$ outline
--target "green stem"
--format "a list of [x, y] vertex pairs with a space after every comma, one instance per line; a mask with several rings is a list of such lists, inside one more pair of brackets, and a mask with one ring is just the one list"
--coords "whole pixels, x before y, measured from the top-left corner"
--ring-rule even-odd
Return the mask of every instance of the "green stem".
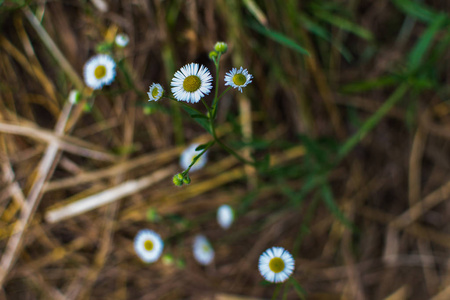
[[248, 164], [254, 166], [256, 166], [256, 163], [246, 159], [241, 156], [222, 142], [217, 136], [215, 129], [214, 123], [212, 118], [209, 118], [211, 131], [214, 139], [221, 147], [232, 155], [236, 158], [243, 163]]
[[222, 92], [218, 98], [219, 101], [227, 91], [228, 92], [231, 88], [231, 86], [230, 86], [228, 87], [227, 87], [225, 91]]
[[276, 287], [274, 291], [274, 294], [273, 294], [271, 299], [274, 300], [278, 297], [278, 295], [283, 285], [282, 283], [278, 283], [280, 284], [276, 284]]
[[221, 53], [219, 53], [217, 58], [215, 62], [216, 72], [216, 81], [215, 94], [212, 107], [213, 112], [212, 117], [214, 119], [215, 119], [217, 111], [217, 107], [218, 101], [220, 97], [218, 97], [219, 83], [219, 63], [220, 61]]
[[183, 178], [188, 174], [191, 168], [197, 161], [208, 149], [214, 145], [214, 142], [210, 142], [202, 151], [202, 152], [193, 158], [191, 163], [187, 169], [182, 172]]
[[205, 98], [201, 98], [202, 103], [203, 103], [206, 108], [208, 112], [208, 115], [212, 114], [211, 113], [211, 109], [210, 108], [204, 99]]

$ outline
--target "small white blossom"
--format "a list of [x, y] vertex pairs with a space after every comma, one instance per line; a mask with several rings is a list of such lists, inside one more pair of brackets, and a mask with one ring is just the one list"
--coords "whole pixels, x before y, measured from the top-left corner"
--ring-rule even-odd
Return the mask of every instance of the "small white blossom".
[[147, 263], [151, 263], [157, 261], [161, 255], [164, 247], [164, 244], [159, 234], [153, 231], [148, 229], [144, 229], [139, 231], [134, 240], [134, 247], [137, 254], [142, 260]]
[[289, 278], [292, 273], [294, 269], [295, 262], [292, 256], [288, 251], [281, 247], [273, 247], [268, 249], [260, 256], [259, 261], [259, 270], [261, 274], [267, 281], [275, 283], [283, 282]]
[[189, 103], [195, 103], [199, 102], [201, 98], [208, 94], [212, 88], [212, 77], [209, 71], [205, 66], [194, 63], [191, 63], [183, 67], [175, 73], [171, 83], [171, 90], [175, 98], [179, 101], [184, 101]]
[[193, 251], [194, 257], [199, 263], [203, 265], [207, 265], [211, 263], [214, 257], [214, 251], [211, 245], [205, 236], [201, 235], [197, 235], [194, 240], [193, 247]]
[[112, 83], [114, 79], [116, 74], [116, 69], [115, 71], [116, 64], [113, 59], [109, 55], [103, 54], [99, 54], [89, 59], [86, 63], [84, 67], [84, 77], [86, 85], [95, 90], [100, 89], [105, 85], [108, 85]]
[[247, 86], [248, 84], [252, 82], [253, 75], [252, 77], [252, 75], [248, 73], [247, 69], [243, 69], [243, 67], [240, 67], [240, 69], [234, 68], [225, 75], [225, 84], [226, 86], [230, 86], [234, 88], [237, 88], [242, 94], [242, 88]]

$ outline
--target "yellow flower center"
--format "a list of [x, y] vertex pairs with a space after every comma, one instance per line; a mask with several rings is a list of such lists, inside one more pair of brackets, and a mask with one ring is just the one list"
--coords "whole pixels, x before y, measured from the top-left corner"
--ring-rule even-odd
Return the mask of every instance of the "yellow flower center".
[[155, 87], [154, 89], [153, 87], [152, 93], [151, 93], [153, 97], [156, 97], [158, 95], [159, 91], [157, 87]]
[[147, 251], [151, 251], [153, 249], [154, 245], [152, 241], [150, 240], [146, 240], [144, 243], [144, 247]]
[[207, 253], [211, 250], [210, 249], [209, 245], [205, 244], [202, 246], [203, 251]]
[[96, 67], [94, 71], [94, 76], [98, 79], [99, 79], [103, 78], [106, 74], [106, 67], [102, 65], [100, 65]]
[[239, 73], [237, 74], [235, 74], [232, 79], [234, 84], [238, 85], [236, 86], [241, 86], [245, 84], [247, 80], [246, 76], [242, 75], [244, 74]]
[[285, 265], [284, 261], [280, 258], [279, 257], [275, 257], [270, 260], [269, 265], [270, 270], [274, 272], [274, 273], [278, 273], [284, 270], [285, 266]]
[[201, 81], [199, 77], [194, 75], [190, 75], [184, 79], [183, 85], [183, 89], [188, 92], [193, 92], [197, 91], [200, 87], [201, 85]]

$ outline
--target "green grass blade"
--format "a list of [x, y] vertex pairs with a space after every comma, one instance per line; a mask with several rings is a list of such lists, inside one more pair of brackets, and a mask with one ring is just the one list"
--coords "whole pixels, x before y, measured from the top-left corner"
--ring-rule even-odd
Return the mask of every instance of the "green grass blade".
[[400, 79], [398, 76], [390, 75], [389, 75], [370, 80], [363, 81], [359, 82], [356, 82], [349, 84], [343, 86], [340, 91], [344, 93], [358, 93], [386, 87], [393, 86], [399, 83]]
[[324, 27], [320, 25], [305, 14], [300, 14], [299, 17], [300, 21], [306, 29], [312, 33], [313, 34], [329, 42], [338, 50], [347, 61], [352, 61], [353, 57], [349, 50], [344, 46], [337, 43], [332, 40], [331, 35]]
[[355, 229], [354, 225], [348, 220], [339, 208], [334, 199], [331, 189], [328, 184], [325, 183], [321, 185], [320, 190], [321, 194], [323, 198], [324, 202], [332, 214], [343, 224], [353, 230]]
[[349, 20], [323, 10], [315, 12], [316, 16], [322, 20], [335, 26], [343, 30], [353, 33], [358, 36], [364, 39], [368, 40], [372, 40], [374, 39], [373, 35], [370, 31], [355, 23]]
[[263, 11], [261, 9], [255, 2], [254, 0], [243, 0], [243, 3], [244, 5], [248, 10], [258, 21], [261, 25], [266, 25], [267, 23], [267, 18]]
[[448, 19], [445, 14], [438, 14], [436, 17], [421, 36], [419, 40], [413, 49], [410, 53], [408, 59], [409, 68], [412, 72], [416, 71], [419, 67], [424, 57], [427, 50], [430, 46], [435, 36]]
[[435, 12], [427, 7], [427, 6], [422, 4], [415, 1], [407, 0], [393, 0], [393, 3], [401, 10], [406, 14], [414, 17], [428, 23], [428, 22], [432, 22], [437, 16], [437, 12]]
[[306, 299], [307, 292], [306, 291], [292, 276], [290, 279], [289, 277], [289, 283], [293, 285], [294, 289], [296, 292], [299, 298], [303, 300]]
[[300, 53], [305, 55], [309, 55], [309, 52], [295, 41], [294, 40], [279, 32], [269, 29], [254, 22], [248, 22], [247, 25], [254, 30], [275, 41], [282, 45], [292, 49]]

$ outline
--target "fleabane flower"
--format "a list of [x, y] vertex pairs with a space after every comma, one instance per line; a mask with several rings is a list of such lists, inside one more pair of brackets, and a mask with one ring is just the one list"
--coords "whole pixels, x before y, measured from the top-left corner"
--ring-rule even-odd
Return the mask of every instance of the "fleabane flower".
[[211, 245], [207, 239], [204, 235], [197, 235], [194, 240], [193, 247], [193, 251], [194, 257], [199, 263], [203, 265], [207, 265], [211, 263], [214, 257], [214, 251]]
[[127, 34], [121, 33], [123, 34], [117, 34], [115, 38], [115, 41], [116, 45], [122, 48], [127, 46], [129, 42], [129, 36]]
[[161, 255], [164, 247], [164, 244], [159, 234], [158, 234], [152, 230], [144, 229], [139, 231], [134, 240], [134, 247], [137, 254], [141, 259], [143, 261], [147, 263], [151, 263], [157, 261]]
[[149, 97], [149, 101], [157, 101], [163, 96], [164, 92], [164, 90], [160, 84], [154, 83], [149, 87], [149, 92], [147, 92], [147, 93]]
[[243, 67], [240, 67], [240, 69], [234, 68], [225, 75], [225, 85], [232, 86], [230, 87], [237, 88], [242, 94], [242, 88], [247, 86], [248, 84], [252, 82], [253, 75], [252, 77], [252, 75], [248, 73], [247, 69], [243, 69]]
[[[200, 154], [203, 150], [196, 151], [195, 149], [200, 145], [198, 144], [192, 144], [186, 148], [182, 153], [180, 157], [180, 166], [185, 170], [187, 169], [192, 162], [195, 157]], [[190, 171], [196, 171], [204, 167], [207, 161], [207, 152], [205, 152], [196, 162], [191, 168]]]
[[196, 103], [200, 101], [200, 99], [206, 95], [208, 95], [212, 88], [212, 77], [209, 71], [205, 66], [194, 63], [186, 65], [176, 72], [171, 82], [171, 90], [175, 98], [179, 101], [183, 101], [192, 103]]
[[110, 55], [103, 54], [99, 54], [89, 59], [84, 66], [84, 77], [86, 85], [94, 90], [101, 89], [104, 85], [108, 85], [112, 83], [115, 77], [116, 73], [116, 64]]
[[275, 283], [284, 282], [292, 273], [294, 269], [295, 262], [292, 256], [288, 251], [281, 247], [273, 247], [268, 249], [260, 256], [259, 261], [259, 270], [261, 274], [267, 281]]
[[217, 211], [217, 220], [220, 226], [224, 229], [228, 229], [231, 225], [234, 219], [234, 213], [232, 209], [229, 205], [225, 204], [219, 207]]

